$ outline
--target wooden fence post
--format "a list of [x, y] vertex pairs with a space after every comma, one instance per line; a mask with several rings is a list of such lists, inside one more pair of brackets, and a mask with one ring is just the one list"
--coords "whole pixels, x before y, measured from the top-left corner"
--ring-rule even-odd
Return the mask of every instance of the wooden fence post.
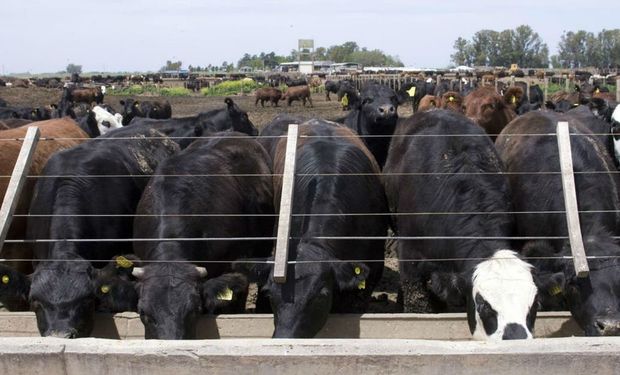
[[31, 165], [34, 153], [40, 134], [39, 128], [35, 126], [29, 127], [25, 136], [8, 185], [0, 211], [0, 249], [2, 248], [12, 220], [26, 177]]
[[574, 177], [570, 138], [568, 122], [558, 122], [557, 127], [557, 134], [560, 162], [562, 182], [566, 214], [568, 232], [570, 241], [570, 246], [573, 258], [576, 275], [581, 278], [587, 277], [589, 273], [589, 269], [586, 257], [580, 225], [575, 183]]
[[548, 93], [549, 79], [548, 77], [544, 77], [544, 102], [545, 104], [548, 99]]
[[619, 104], [620, 102], [620, 78], [617, 78], [616, 81], [616, 100]]
[[295, 167], [298, 132], [298, 124], [290, 124], [288, 129], [287, 142], [284, 167], [282, 179], [282, 188], [280, 206], [274, 262], [273, 277], [275, 282], [280, 283], [285, 283], [287, 271], [288, 253], [293, 196], [295, 177]]

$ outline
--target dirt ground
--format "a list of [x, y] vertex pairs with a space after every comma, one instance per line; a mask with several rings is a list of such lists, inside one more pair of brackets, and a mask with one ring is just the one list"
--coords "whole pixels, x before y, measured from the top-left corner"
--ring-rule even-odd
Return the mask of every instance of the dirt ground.
[[[281, 102], [279, 107], [272, 107], [266, 103], [264, 108], [255, 105], [254, 95], [230, 96], [241, 109], [247, 111], [250, 119], [259, 130], [271, 121], [277, 114], [284, 113], [334, 120], [346, 116], [348, 112], [342, 111], [340, 104], [332, 93], [332, 101], [327, 101], [324, 93], [312, 93], [313, 107], [303, 107], [300, 101], [295, 102], [289, 107]], [[386, 251], [386, 266], [384, 270], [383, 278], [373, 294], [373, 299], [368, 312], [377, 313], [387, 313], [402, 312], [402, 307], [396, 303], [399, 281], [397, 255], [391, 248]], [[10, 106], [25, 107], [35, 107], [60, 102], [61, 90], [32, 87], [28, 88], [0, 87], [0, 98], [4, 99]], [[130, 97], [139, 100], [167, 100], [171, 103], [173, 117], [182, 117], [213, 109], [222, 108], [224, 104], [224, 97], [208, 97], [197, 94], [192, 96], [182, 97], [137, 96]], [[105, 95], [104, 102], [119, 111], [121, 110], [120, 100], [130, 98], [126, 96], [115, 96]], [[410, 104], [399, 107], [399, 117], [412, 115]], [[256, 288], [254, 286], [251, 291], [247, 307], [248, 311], [252, 311]]]

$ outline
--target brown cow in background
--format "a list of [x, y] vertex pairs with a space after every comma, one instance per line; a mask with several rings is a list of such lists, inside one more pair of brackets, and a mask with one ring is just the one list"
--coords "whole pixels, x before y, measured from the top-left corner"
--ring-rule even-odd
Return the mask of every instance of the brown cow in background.
[[463, 104], [464, 98], [458, 93], [454, 91], [448, 91], [441, 96], [440, 104], [440, 108], [444, 109], [448, 109], [460, 113], [464, 113]]
[[267, 87], [261, 88], [256, 90], [255, 95], [256, 100], [255, 105], [256, 107], [259, 101], [260, 101], [262, 107], [264, 107], [264, 102], [267, 101], [271, 102], [272, 106], [278, 107], [278, 102], [282, 97], [282, 91], [276, 88]]
[[[48, 160], [55, 152], [73, 147], [89, 137], [72, 118], [63, 118], [36, 122], [17, 128], [0, 131], [0, 177], [0, 198], [4, 199], [10, 178], [3, 177], [12, 175], [15, 164], [23, 142], [15, 139], [24, 138], [29, 126], [39, 126], [41, 138], [53, 138], [49, 140], [40, 140], [37, 145], [28, 175], [39, 175]], [[32, 259], [32, 248], [27, 244], [21, 244], [5, 243], [0, 250], [0, 258], [13, 259]], [[14, 214], [27, 214], [36, 181], [36, 179], [28, 178], [24, 187]], [[7, 239], [25, 240], [26, 228], [26, 217], [16, 217], [12, 222]], [[13, 267], [24, 273], [29, 274], [32, 270], [31, 261], [21, 262], [10, 262], [4, 263]]]
[[465, 115], [471, 119], [484, 129], [493, 141], [501, 131], [512, 119], [516, 117], [516, 113], [511, 109], [507, 107], [502, 96], [497, 93], [494, 87], [484, 86], [473, 91], [464, 98]]
[[286, 100], [288, 106], [290, 106], [292, 101], [300, 100], [303, 102], [303, 106], [307, 105], [306, 104], [306, 100], [308, 100], [310, 104], [310, 107], [313, 107], [309, 86], [306, 85], [302, 86], [297, 86], [289, 87], [282, 97], [282, 100]]
[[440, 106], [440, 100], [441, 99], [436, 96], [432, 95], [425, 95], [420, 101], [418, 107], [418, 111], [424, 111], [432, 109], [439, 108]]

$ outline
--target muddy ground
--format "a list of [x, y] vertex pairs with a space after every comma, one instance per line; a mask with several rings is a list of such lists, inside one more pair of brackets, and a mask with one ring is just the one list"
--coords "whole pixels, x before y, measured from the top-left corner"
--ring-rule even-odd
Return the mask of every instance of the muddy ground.
[[[237, 95], [231, 97], [243, 110], [247, 111], [250, 119], [260, 130], [278, 114], [286, 113], [334, 120], [346, 116], [348, 112], [342, 111], [340, 104], [332, 93], [332, 101], [327, 101], [324, 93], [312, 93], [313, 107], [302, 106], [301, 102], [293, 102], [290, 107], [281, 102], [279, 107], [272, 107], [266, 103], [264, 108], [255, 105], [254, 95]], [[390, 249], [386, 251], [386, 264], [382, 280], [375, 290], [369, 311], [375, 313], [385, 313], [402, 312], [402, 307], [396, 303], [399, 282], [398, 271], [398, 265], [395, 252]], [[0, 98], [4, 99], [10, 106], [27, 107], [35, 107], [59, 102], [61, 95], [61, 90], [32, 87], [28, 88], [0, 87]], [[179, 117], [193, 115], [203, 111], [224, 107], [224, 97], [208, 97], [197, 94], [192, 96], [182, 97], [135, 96], [131, 97], [138, 100], [167, 100], [171, 103], [173, 117]], [[128, 98], [131, 96], [116, 96], [106, 95], [104, 99], [105, 103], [120, 111], [123, 107], [119, 104], [119, 100]], [[411, 106], [406, 105], [399, 108], [399, 116], [408, 116], [412, 113]], [[248, 306], [248, 311], [252, 311], [253, 305], [252, 297], [255, 297], [255, 288], [252, 288], [251, 296]]]

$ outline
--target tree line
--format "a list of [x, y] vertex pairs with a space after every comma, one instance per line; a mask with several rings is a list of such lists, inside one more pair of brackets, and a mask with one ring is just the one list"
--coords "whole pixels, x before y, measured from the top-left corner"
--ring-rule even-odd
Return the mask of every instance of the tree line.
[[451, 56], [451, 61], [457, 65], [478, 66], [509, 66], [517, 63], [520, 67], [541, 68], [546, 68], [550, 65], [556, 68], [581, 68], [585, 67], [612, 68], [620, 67], [620, 29], [608, 30], [603, 30], [597, 34], [580, 30], [576, 32], [564, 32], [558, 45], [558, 55], [549, 56], [549, 48], [539, 35], [529, 25], [521, 25], [516, 28], [499, 31], [485, 29], [476, 32], [470, 41], [460, 37], [453, 43], [454, 52]]

